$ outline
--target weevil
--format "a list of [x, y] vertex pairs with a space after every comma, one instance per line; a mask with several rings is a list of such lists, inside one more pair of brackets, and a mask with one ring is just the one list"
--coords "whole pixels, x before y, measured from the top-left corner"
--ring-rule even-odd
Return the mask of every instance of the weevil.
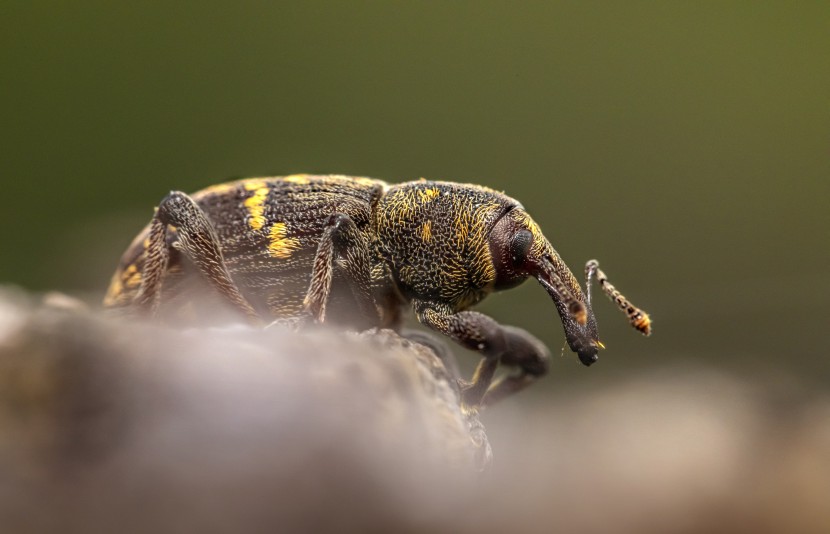
[[[523, 329], [504, 325], [470, 308], [493, 292], [514, 287], [534, 277], [552, 298], [563, 326], [567, 344], [585, 366], [594, 363], [601, 348], [591, 301], [592, 279], [626, 313], [632, 326], [645, 335], [650, 335], [651, 319], [615, 289], [593, 259], [585, 265], [586, 291], [520, 203], [504, 194], [480, 185], [421, 180], [391, 185], [376, 179], [330, 175], [293, 175], [281, 177], [249, 178], [210, 187], [190, 196], [174, 190], [161, 201], [149, 225], [138, 235], [123, 256], [105, 298], [104, 305], [158, 317], [204, 315], [215, 306], [202, 304], [204, 297], [257, 324], [294, 318], [355, 328], [400, 328], [405, 308], [411, 308], [421, 323], [483, 356], [471, 380], [462, 384], [463, 402], [469, 407], [484, 406], [526, 387], [548, 371], [550, 355], [544, 344]], [[516, 373], [493, 380], [499, 363], [519, 369]]]

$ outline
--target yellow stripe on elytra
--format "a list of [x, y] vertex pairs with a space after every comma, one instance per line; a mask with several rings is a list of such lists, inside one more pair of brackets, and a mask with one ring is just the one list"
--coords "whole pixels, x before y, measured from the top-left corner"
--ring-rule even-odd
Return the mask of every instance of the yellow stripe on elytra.
[[269, 235], [270, 242], [268, 246], [268, 251], [271, 256], [283, 259], [290, 257], [293, 252], [299, 248], [301, 241], [297, 238], [292, 238], [286, 237], [287, 233], [287, 225], [283, 222], [278, 222], [273, 225], [270, 230]]
[[123, 291], [123, 285], [121, 281], [122, 273], [116, 272], [112, 278], [103, 303], [107, 306], [113, 305], [118, 302], [122, 295]]
[[260, 230], [264, 227], [266, 220], [264, 216], [265, 208], [265, 203], [269, 190], [269, 188], [265, 182], [261, 180], [255, 180], [245, 183], [244, 187], [248, 191], [252, 191], [252, 195], [243, 202], [248, 212], [249, 216], [248, 224], [254, 230]]
[[138, 270], [135, 264], [130, 264], [124, 272], [122, 277], [123, 285], [128, 288], [132, 289], [136, 288], [140, 286], [142, 281], [142, 274]]
[[309, 179], [307, 174], [295, 174], [293, 175], [286, 176], [282, 178], [283, 181], [299, 185], [304, 185], [309, 183]]

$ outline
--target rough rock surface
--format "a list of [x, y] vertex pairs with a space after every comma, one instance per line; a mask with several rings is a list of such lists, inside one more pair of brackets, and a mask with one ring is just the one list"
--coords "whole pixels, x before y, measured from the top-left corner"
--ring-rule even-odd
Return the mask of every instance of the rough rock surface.
[[257, 331], [245, 327], [177, 332], [158, 325], [125, 322], [74, 308], [58, 299], [54, 306], [35, 306], [7, 291], [0, 300], [0, 524], [11, 531], [117, 532], [243, 530], [257, 529], [363, 531], [399, 527], [403, 518], [417, 512], [407, 523], [446, 512], [446, 503], [433, 490], [472, 483], [489, 460], [489, 444], [475, 413], [461, 412], [454, 382], [432, 350], [386, 331], [351, 335], [320, 329], [298, 333], [278, 328]]
[[563, 380], [554, 373], [536, 386], [487, 412], [488, 435], [497, 452], [490, 468], [481, 473], [490, 448], [475, 414], [463, 414], [444, 365], [430, 350], [386, 332], [347, 334], [333, 332], [235, 329], [175, 331], [158, 326], [117, 321], [76, 308], [69, 299], [52, 295], [47, 306], [31, 304], [25, 297], [0, 290], [0, 532], [107, 532], [421, 532], [471, 534], [572, 532], [606, 534], [830, 532], [830, 396], [823, 385], [810, 387], [783, 374], [732, 373], [691, 363], [648, 368], [586, 386], [587, 379]]

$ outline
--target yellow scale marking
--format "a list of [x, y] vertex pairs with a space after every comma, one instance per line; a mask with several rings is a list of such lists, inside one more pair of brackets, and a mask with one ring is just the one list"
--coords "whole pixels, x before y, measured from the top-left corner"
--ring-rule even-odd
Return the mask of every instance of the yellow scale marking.
[[250, 217], [248, 222], [250, 227], [254, 230], [260, 230], [265, 226], [266, 220], [264, 216], [265, 207], [265, 203], [269, 190], [267, 184], [261, 180], [246, 182], [244, 186], [246, 190], [253, 192], [252, 196], [248, 198], [243, 202], [248, 212]]
[[277, 222], [271, 228], [269, 234], [270, 242], [268, 246], [268, 251], [271, 256], [282, 259], [289, 258], [293, 252], [299, 248], [301, 241], [297, 238], [292, 238], [286, 237], [287, 233], [287, 225], [283, 222]]
[[395, 193], [392, 199], [393, 207], [392, 211], [397, 217], [397, 223], [401, 225], [423, 204], [430, 202], [440, 195], [440, 191], [434, 188], [430, 188], [423, 190], [416, 190], [402, 191]]
[[140, 286], [142, 279], [142, 274], [138, 270], [135, 264], [130, 264], [127, 268], [122, 275], [123, 283], [126, 287], [132, 289]]
[[307, 174], [296, 174], [292, 175], [286, 176], [282, 178], [283, 181], [295, 184], [302, 185], [308, 184], [310, 182]]
[[123, 291], [123, 286], [121, 280], [121, 273], [116, 272], [111, 280], [110, 286], [105, 297], [104, 301], [105, 305], [111, 305], [117, 302]]
[[430, 241], [432, 236], [431, 231], [431, 220], [427, 220], [423, 225], [421, 234], [422, 240], [426, 242]]
[[467, 210], [460, 210], [456, 215], [453, 222], [456, 232], [457, 243], [462, 244], [466, 241], [472, 221]]
[[439, 191], [434, 188], [431, 188], [423, 190], [417, 190], [420, 202], [423, 203], [429, 202], [438, 196], [439, 196]]

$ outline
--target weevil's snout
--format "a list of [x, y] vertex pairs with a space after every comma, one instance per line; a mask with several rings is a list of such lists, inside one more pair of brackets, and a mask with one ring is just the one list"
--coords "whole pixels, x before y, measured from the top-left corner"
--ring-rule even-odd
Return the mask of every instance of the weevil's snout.
[[568, 342], [573, 352], [577, 353], [579, 359], [582, 364], [589, 367], [599, 359], [598, 353], [600, 349], [604, 348], [603, 344], [597, 340], [582, 338], [573, 339], [568, 335]]
[[586, 366], [590, 366], [591, 365], [598, 360], [598, 355], [596, 350], [585, 350], [578, 352], [578, 356], [582, 364]]
[[589, 366], [598, 360], [598, 351], [604, 346], [598, 340], [598, 335], [596, 321], [590, 304], [569, 270], [551, 247], [549, 251], [543, 257], [536, 278], [549, 294], [555, 304], [561, 320], [569, 347], [576, 354], [584, 365]]
[[562, 322], [569, 347], [586, 367], [599, 359], [597, 354], [602, 345], [598, 341], [596, 323], [588, 300], [571, 272], [544, 236], [539, 228], [523, 209], [514, 209], [499, 220], [490, 235], [490, 247], [497, 273], [496, 288], [503, 289], [514, 286], [529, 277], [534, 277], [543, 286], [554, 302]]
[[598, 353], [600, 349], [604, 348], [603, 344], [597, 340], [597, 332], [596, 323], [589, 307], [588, 312], [589, 321], [584, 325], [580, 325], [565, 313], [563, 313], [560, 306], [560, 313], [565, 331], [566, 339], [570, 349], [576, 354], [583, 365], [589, 366], [596, 362], [599, 358]]

